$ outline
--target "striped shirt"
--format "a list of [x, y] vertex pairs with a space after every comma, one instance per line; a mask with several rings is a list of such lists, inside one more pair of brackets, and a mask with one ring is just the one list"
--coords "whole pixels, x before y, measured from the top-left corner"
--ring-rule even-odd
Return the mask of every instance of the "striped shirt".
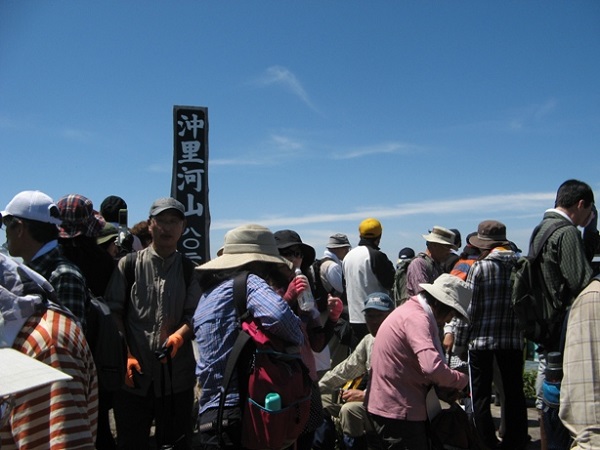
[[524, 344], [522, 333], [519, 328], [512, 306], [511, 295], [512, 291], [510, 279], [512, 270], [517, 258], [513, 251], [496, 248], [485, 258], [476, 262], [470, 270], [466, 281], [473, 290], [472, 298], [468, 311], [471, 324], [467, 325], [460, 321], [456, 331], [456, 346], [462, 346], [468, 344], [470, 350], [521, 350]]
[[2, 450], [19, 449], [93, 449], [96, 435], [98, 407], [97, 384], [96, 371], [92, 355], [82, 330], [73, 320], [60, 312], [49, 309], [30, 317], [19, 333], [14, 343], [13, 348], [72, 376], [73, 380], [56, 382], [15, 396], [15, 405], [9, 422], [0, 432]]

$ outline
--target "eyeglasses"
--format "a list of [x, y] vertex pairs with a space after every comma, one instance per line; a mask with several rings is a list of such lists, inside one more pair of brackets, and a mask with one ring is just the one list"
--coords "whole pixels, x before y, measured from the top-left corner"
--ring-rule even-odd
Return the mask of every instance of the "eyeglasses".
[[153, 217], [152, 220], [161, 227], [171, 227], [176, 226], [182, 223], [182, 220], [173, 218], [169, 219]]
[[11, 226], [13, 224], [17, 222], [21, 222], [22, 220], [14, 216], [6, 216], [2, 217], [2, 222], [7, 228]]
[[303, 258], [303, 254], [301, 251], [295, 250], [281, 250], [280, 253], [280, 255], [284, 257]]

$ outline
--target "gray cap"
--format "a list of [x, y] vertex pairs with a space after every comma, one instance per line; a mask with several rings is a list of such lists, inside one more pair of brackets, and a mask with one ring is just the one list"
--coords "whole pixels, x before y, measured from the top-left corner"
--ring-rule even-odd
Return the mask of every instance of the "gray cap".
[[337, 233], [329, 237], [329, 240], [326, 246], [328, 248], [334, 248], [351, 247], [351, 244], [349, 242], [348, 238], [345, 234], [339, 233]]
[[185, 209], [182, 203], [175, 199], [171, 197], [166, 197], [155, 200], [150, 209], [149, 216], [153, 217], [167, 210], [174, 210], [180, 213], [183, 219], [185, 216]]

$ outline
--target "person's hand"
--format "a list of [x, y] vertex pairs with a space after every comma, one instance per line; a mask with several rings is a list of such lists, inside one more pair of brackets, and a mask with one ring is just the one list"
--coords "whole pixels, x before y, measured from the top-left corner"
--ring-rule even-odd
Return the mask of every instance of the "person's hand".
[[287, 290], [283, 297], [286, 302], [291, 303], [297, 300], [300, 294], [309, 288], [308, 279], [304, 276], [295, 276], [290, 282], [288, 286]]
[[[184, 337], [177, 333], [174, 333], [170, 335], [165, 343], [165, 347], [172, 347], [170, 352], [171, 358], [174, 358], [177, 352], [184, 342]], [[162, 358], [161, 362], [165, 363], [167, 358]]]
[[340, 397], [343, 402], [363, 402], [365, 397], [365, 391], [356, 389], [348, 389], [340, 391]]
[[435, 390], [437, 395], [439, 399], [449, 404], [451, 404], [463, 397], [464, 395], [463, 391], [455, 389], [449, 388], [442, 388], [436, 385]]
[[340, 316], [343, 311], [343, 306], [344, 306], [342, 302], [339, 298], [328, 295], [328, 308], [329, 312], [328, 316], [329, 320], [333, 322], [337, 322]]
[[443, 347], [446, 352], [450, 352], [452, 350], [454, 343], [454, 334], [452, 333], [446, 333], [444, 336], [443, 343]]
[[128, 387], [133, 388], [135, 387], [134, 382], [133, 375], [134, 377], [134, 371], [142, 375], [141, 367], [137, 359], [133, 356], [129, 354], [127, 358], [127, 367], [126, 374], [125, 383]]

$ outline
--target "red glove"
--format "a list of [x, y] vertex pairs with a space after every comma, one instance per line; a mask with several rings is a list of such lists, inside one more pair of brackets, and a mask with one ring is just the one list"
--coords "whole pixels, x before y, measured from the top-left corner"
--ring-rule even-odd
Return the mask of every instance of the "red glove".
[[[177, 352], [184, 342], [184, 337], [177, 333], [172, 333], [168, 338], [165, 344], [165, 347], [172, 347], [170, 352], [171, 358], [174, 358]], [[166, 357], [160, 362], [166, 362]]]
[[309, 287], [308, 279], [304, 276], [296, 276], [291, 280], [289, 284], [286, 292], [283, 297], [288, 303], [292, 303], [297, 300], [298, 296], [303, 292]]
[[340, 298], [330, 296], [329, 294], [328, 301], [328, 307], [329, 313], [328, 317], [331, 322], [337, 322], [340, 316], [343, 311], [343, 304]]
[[129, 354], [127, 358], [127, 366], [125, 382], [126, 385], [131, 388], [134, 388], [133, 371], [135, 370], [137, 373], [142, 374], [141, 366], [136, 358]]

